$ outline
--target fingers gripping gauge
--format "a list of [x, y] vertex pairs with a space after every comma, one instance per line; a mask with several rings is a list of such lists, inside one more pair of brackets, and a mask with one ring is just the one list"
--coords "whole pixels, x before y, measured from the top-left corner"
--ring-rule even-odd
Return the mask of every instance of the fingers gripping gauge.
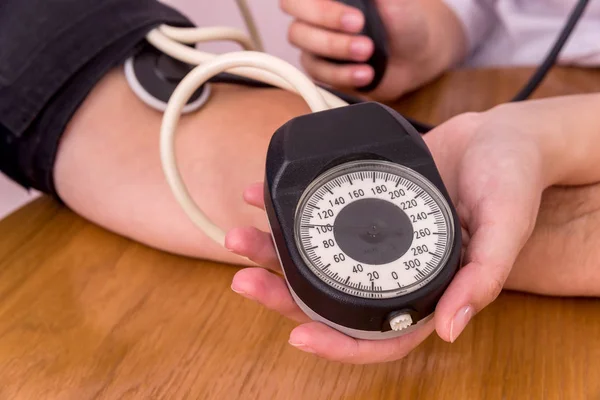
[[429, 151], [416, 131], [394, 111], [377, 103], [367, 103], [296, 118], [275, 132], [268, 151], [265, 190], [265, 202], [273, 236], [289, 287], [296, 301], [308, 315], [354, 337], [369, 339], [384, 339], [408, 333], [428, 319], [459, 266], [461, 242], [460, 225]]

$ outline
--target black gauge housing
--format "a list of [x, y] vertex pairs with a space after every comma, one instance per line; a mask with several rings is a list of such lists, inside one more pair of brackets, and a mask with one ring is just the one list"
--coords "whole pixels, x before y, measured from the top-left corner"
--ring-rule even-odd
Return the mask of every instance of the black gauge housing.
[[[321, 317], [336, 324], [352, 329], [377, 332], [389, 330], [389, 317], [399, 312], [410, 313], [414, 324], [430, 315], [459, 268], [461, 252], [461, 226], [456, 212], [429, 150], [419, 133], [397, 112], [379, 103], [369, 102], [306, 115], [293, 119], [277, 130], [271, 140], [267, 155], [265, 187], [264, 193], [266, 209], [274, 240], [289, 286], [305, 305]], [[422, 175], [437, 187], [449, 205], [454, 229], [454, 239], [447, 262], [441, 267], [441, 271], [425, 286], [411, 293], [394, 298], [382, 299], [361, 298], [344, 293], [328, 285], [316, 276], [304, 262], [294, 236], [294, 218], [301, 196], [314, 179], [332, 167], [354, 160], [382, 160], [403, 165]]]

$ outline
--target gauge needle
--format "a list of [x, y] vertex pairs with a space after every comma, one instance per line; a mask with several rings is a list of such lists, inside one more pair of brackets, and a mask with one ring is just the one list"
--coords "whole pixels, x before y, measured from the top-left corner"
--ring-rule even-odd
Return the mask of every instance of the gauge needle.
[[[362, 231], [366, 231], [370, 228], [366, 226], [342, 226], [338, 225], [334, 226], [330, 224], [325, 225], [313, 224], [308, 225], [302, 225], [303, 228], [314, 228], [318, 227], [329, 228], [334, 228], [337, 232], [346, 231], [355, 231], [357, 230]], [[402, 229], [398, 229], [393, 227], [386, 229], [382, 229], [379, 231], [380, 233], [403, 234], [404, 233]]]

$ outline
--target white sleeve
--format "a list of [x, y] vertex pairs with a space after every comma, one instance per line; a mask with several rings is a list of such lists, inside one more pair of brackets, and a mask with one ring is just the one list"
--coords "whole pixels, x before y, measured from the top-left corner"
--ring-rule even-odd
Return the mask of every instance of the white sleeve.
[[498, 21], [495, 7], [498, 0], [443, 0], [446, 5], [455, 13], [462, 24], [468, 41], [469, 51], [471, 55], [478, 47], [489, 35]]

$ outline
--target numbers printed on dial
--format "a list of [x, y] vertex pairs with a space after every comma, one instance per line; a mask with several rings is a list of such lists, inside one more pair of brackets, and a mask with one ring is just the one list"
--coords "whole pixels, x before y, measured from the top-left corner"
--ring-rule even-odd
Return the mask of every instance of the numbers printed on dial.
[[335, 245], [335, 243], [333, 239], [328, 239], [323, 241], [323, 247], [326, 248], [334, 247]]
[[344, 205], [346, 202], [344, 198], [345, 197], [339, 197], [333, 200], [329, 200], [329, 203], [331, 207], [338, 205]]
[[406, 196], [406, 192], [402, 189], [398, 189], [400, 190], [394, 190], [390, 192], [389, 191], [390, 199], [393, 200], [405, 197]]
[[339, 263], [346, 260], [346, 256], [342, 253], [340, 253], [333, 256], [333, 258], [334, 262]]
[[419, 213], [410, 215], [411, 221], [414, 223], [425, 220], [429, 217], [428, 216], [425, 212], [421, 212]]
[[[399, 296], [416, 290], [431, 280], [439, 271], [450, 244], [449, 234], [451, 227], [449, 208], [442, 196], [423, 178], [415, 177], [416, 173], [405, 173], [406, 169], [398, 171], [389, 166], [378, 171], [371, 164], [363, 168], [353, 168], [317, 183], [304, 198], [297, 212], [296, 240], [309, 267], [321, 279], [335, 288], [351, 295], [370, 298], [387, 298]], [[351, 203], [371, 198], [384, 200], [392, 203], [405, 213], [412, 226], [412, 241], [408, 250], [400, 258], [387, 264], [372, 265], [353, 259], [340, 248], [335, 238], [335, 221], [339, 212]]]
[[333, 231], [333, 226], [330, 224], [326, 224], [328, 225], [315, 226], [315, 228], [319, 234]]
[[429, 228], [425, 228], [423, 229], [415, 230], [414, 233], [414, 239], [421, 239], [431, 235], [432, 233], [430, 229]]
[[422, 246], [417, 246], [412, 248], [411, 251], [413, 252], [413, 256], [416, 256], [430, 252], [427, 246], [428, 245], [420, 245]]
[[356, 264], [353, 268], [353, 272], [356, 273], [363, 272], [364, 270], [361, 264]]
[[385, 185], [379, 185], [381, 186], [376, 186], [376, 187], [371, 189], [371, 190], [374, 195], [379, 194], [386, 193], [387, 191], [387, 186]]
[[401, 209], [404, 210], [410, 209], [418, 206], [418, 204], [416, 200], [414, 199], [408, 201], [402, 202], [400, 204]]
[[406, 266], [406, 270], [410, 270], [412, 267], [413, 269], [421, 266], [421, 263], [419, 259], [412, 259], [414, 260], [405, 261], [404, 264], [405, 268]]
[[319, 214], [317, 214], [321, 220], [330, 218], [334, 217], [334, 213], [333, 210], [329, 209], [328, 210], [324, 210], [317, 213]]
[[372, 271], [374, 272], [368, 272], [367, 275], [368, 276], [370, 281], [375, 281], [373, 280], [379, 279], [379, 273], [376, 271]]
[[364, 190], [360, 189], [349, 192], [348, 191], [348, 195], [352, 201], [352, 199], [357, 199], [365, 196], [365, 194]]

